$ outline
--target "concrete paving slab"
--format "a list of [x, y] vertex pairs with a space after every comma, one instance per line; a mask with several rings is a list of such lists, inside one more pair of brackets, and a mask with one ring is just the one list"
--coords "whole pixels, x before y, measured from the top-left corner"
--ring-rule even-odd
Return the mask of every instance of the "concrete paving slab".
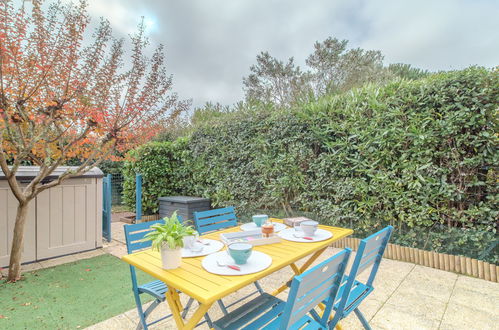
[[[32, 263], [21, 265], [21, 273], [32, 271], [35, 271], [44, 268], [40, 263], [41, 262], [32, 262]], [[0, 271], [0, 279], [3, 277], [7, 277], [8, 273], [8, 269], [7, 267], [5, 268], [1, 268]]]
[[60, 265], [71, 262], [77, 261], [79, 259], [74, 255], [66, 255], [68, 256], [64, 256], [56, 258], [40, 261], [40, 265], [44, 268], [53, 267], [59, 265]]
[[467, 289], [466, 290], [478, 292], [493, 296], [495, 300], [499, 303], [499, 283], [492, 282], [463, 275], [459, 275], [455, 285], [455, 290]]
[[102, 255], [107, 253], [101, 248], [97, 249], [80, 253], [74, 255], [77, 260], [80, 260], [87, 259]]
[[[446, 312], [441, 322], [439, 329], [448, 330], [461, 330], [475, 329], [486, 330], [499, 329], [499, 316], [496, 308], [495, 312], [491, 313], [481, 310], [481, 306], [479, 305], [474, 308], [454, 302], [449, 302]], [[497, 307], [497, 300], [494, 305]]]
[[112, 222], [111, 225], [111, 236], [112, 240], [113, 240], [126, 244], [125, 236], [123, 226], [126, 224], [122, 222]]
[[[32, 271], [38, 270], [44, 268], [43, 264], [42, 264], [39, 262], [34, 262], [32, 263], [21, 265], [21, 271], [22, 273]], [[5, 269], [5, 274], [9, 273], [8, 272], [8, 269]]]
[[411, 278], [417, 280], [438, 282], [444, 285], [449, 285], [451, 282], [453, 287], [454, 282], [457, 278], [459, 276], [455, 273], [445, 271], [423, 266], [417, 264], [414, 269], [411, 273]]
[[388, 305], [384, 305], [376, 314], [370, 322], [373, 329], [394, 329], [401, 330], [406, 329], [410, 330], [419, 329], [437, 329], [439, 325], [440, 321], [435, 319], [430, 319], [415, 315], [412, 313], [400, 309], [400, 306]]
[[[479, 292], [467, 289], [469, 288], [460, 287], [455, 289], [452, 294], [449, 301], [449, 305], [453, 305], [466, 306], [477, 309], [486, 313], [495, 314], [499, 315], [499, 305], [498, 290], [493, 291], [489, 292]], [[499, 329], [499, 322], [498, 327]]]
[[456, 274], [430, 268], [416, 265], [413, 270], [405, 279], [398, 289], [399, 295], [406, 296], [418, 296], [418, 295], [431, 297], [445, 304], [449, 300], [457, 278]]
[[105, 252], [114, 256], [118, 258], [120, 258], [128, 253], [127, 252], [125, 245], [113, 245], [115, 246], [111, 246], [103, 248]]
[[414, 264], [412, 267], [408, 267], [405, 265], [401, 265], [400, 269], [398, 272], [393, 265], [386, 266], [382, 263], [380, 266], [377, 276], [373, 284], [375, 290], [371, 293], [371, 297], [377, 300], [386, 301], [401, 284], [405, 279], [414, 267]]
[[126, 244], [115, 240], [111, 240], [110, 242], [106, 241], [103, 242], [103, 246], [102, 247], [103, 249], [113, 246], [121, 246]]
[[[384, 307], [397, 309], [401, 313], [409, 314], [416, 317], [439, 322], [442, 318], [446, 309], [447, 303], [436, 299], [434, 297], [420, 294], [417, 293], [411, 294], [406, 291], [401, 291], [397, 290], [385, 303]], [[382, 307], [379, 312], [380, 313], [384, 312]]]
[[127, 317], [123, 314], [121, 314], [117, 316], [101, 322], [86, 328], [86, 329], [91, 330], [117, 330], [130, 329], [134, 329], [136, 328], [136, 324], [135, 324]]
[[[377, 300], [370, 296], [365, 299], [362, 303], [359, 308], [363, 315], [368, 321], [372, 319], [374, 315], [378, 312], [383, 305], [384, 301]], [[344, 319], [340, 322], [341, 326], [345, 329], [364, 329], [361, 323], [355, 314], [356, 313], [351, 313], [348, 317]]]

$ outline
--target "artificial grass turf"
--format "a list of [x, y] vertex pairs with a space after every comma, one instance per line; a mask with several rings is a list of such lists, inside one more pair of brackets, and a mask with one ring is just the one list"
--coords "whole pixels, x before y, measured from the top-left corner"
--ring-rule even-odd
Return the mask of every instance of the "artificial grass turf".
[[[131, 284], [130, 272], [128, 265], [117, 258], [107, 254], [41, 270], [25, 273], [24, 280], [13, 283], [7, 283], [0, 281], [0, 329], [70, 329], [83, 328], [122, 313], [135, 307]], [[137, 269], [139, 284], [153, 280], [153, 278]]]

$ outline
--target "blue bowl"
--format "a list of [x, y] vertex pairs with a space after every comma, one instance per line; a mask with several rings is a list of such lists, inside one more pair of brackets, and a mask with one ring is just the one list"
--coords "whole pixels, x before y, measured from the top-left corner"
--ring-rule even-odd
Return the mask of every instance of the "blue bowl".
[[252, 252], [252, 245], [247, 243], [233, 243], [228, 246], [228, 251], [229, 255], [233, 258], [236, 264], [241, 265], [246, 263]]
[[263, 215], [253, 215], [252, 217], [253, 221], [256, 225], [257, 227], [261, 227], [268, 219], [268, 215], [265, 215], [261, 214]]

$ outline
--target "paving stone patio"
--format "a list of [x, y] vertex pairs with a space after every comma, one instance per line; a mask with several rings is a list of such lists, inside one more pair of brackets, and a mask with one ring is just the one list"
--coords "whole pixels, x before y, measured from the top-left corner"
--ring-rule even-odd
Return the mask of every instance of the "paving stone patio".
[[[360, 308], [374, 329], [499, 329], [499, 284], [466, 276], [393, 260], [383, 259], [375, 283], [375, 290], [362, 304]], [[23, 272], [57, 265], [106, 253], [121, 257], [126, 253], [122, 222], [112, 222], [113, 241], [105, 244], [102, 249], [62, 257], [23, 266]], [[94, 330], [125, 329], [135, 329], [138, 322], [137, 310], [133, 309], [87, 328]], [[286, 268], [259, 281], [266, 291], [271, 291], [280, 286], [283, 279], [292, 276], [292, 271]], [[341, 322], [345, 329], [363, 329], [360, 323], [353, 314]], [[177, 329], [174, 322], [171, 318], [154, 325], [149, 329]], [[239, 291], [223, 300], [227, 302], [234, 301], [242, 295], [253, 290], [251, 286]], [[153, 312], [152, 318], [170, 313], [165, 302]], [[208, 312], [213, 319], [220, 318], [222, 314], [216, 303]], [[322, 260], [338, 252], [340, 249], [330, 248], [322, 255]], [[286, 299], [287, 292], [283, 292], [279, 297]], [[201, 325], [199, 329], [207, 329], [207, 325]]]

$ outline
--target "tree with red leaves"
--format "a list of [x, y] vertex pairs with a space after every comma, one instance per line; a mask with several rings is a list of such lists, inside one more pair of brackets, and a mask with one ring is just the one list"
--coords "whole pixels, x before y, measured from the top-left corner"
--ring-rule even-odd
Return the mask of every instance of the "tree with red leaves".
[[[47, 6], [40, 0], [32, 0], [29, 11], [24, 4], [17, 8], [8, 0], [1, 0], [0, 5], [0, 166], [18, 203], [10, 257], [8, 281], [20, 280], [20, 264], [27, 213], [30, 202], [41, 192], [57, 185], [69, 178], [80, 175], [98, 165], [102, 160], [110, 158], [148, 140], [189, 106], [189, 102], [179, 101], [177, 95], [171, 92], [172, 78], [165, 71], [163, 46], [157, 47], [149, 59], [144, 54], [148, 41], [144, 34], [143, 25], [139, 25], [138, 33], [131, 37], [131, 61], [124, 63], [124, 40], [113, 38], [109, 22], [103, 18], [89, 41], [83, 38], [90, 22], [86, 2], [82, 0], [77, 5], [54, 3]], [[21, 164], [27, 163], [39, 166], [41, 171], [26, 185], [21, 185], [16, 178], [16, 172]], [[81, 164], [68, 170], [51, 182], [44, 180], [53, 173], [56, 168], [73, 159], [79, 159]]]

